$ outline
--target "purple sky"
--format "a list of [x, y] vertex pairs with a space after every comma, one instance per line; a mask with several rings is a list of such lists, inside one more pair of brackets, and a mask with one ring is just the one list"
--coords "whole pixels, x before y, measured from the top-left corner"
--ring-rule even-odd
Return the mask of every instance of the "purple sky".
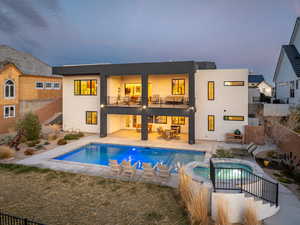
[[86, 1], [78, 0], [0, 0], [0, 44], [5, 44], [30, 53], [51, 65], [55, 65], [106, 62], [116, 63], [182, 60], [215, 61], [219, 68], [248, 68], [254, 72], [264, 74], [267, 79], [271, 80], [274, 72], [281, 45], [288, 43], [292, 32], [296, 17], [300, 15], [300, 0], [90, 0]]

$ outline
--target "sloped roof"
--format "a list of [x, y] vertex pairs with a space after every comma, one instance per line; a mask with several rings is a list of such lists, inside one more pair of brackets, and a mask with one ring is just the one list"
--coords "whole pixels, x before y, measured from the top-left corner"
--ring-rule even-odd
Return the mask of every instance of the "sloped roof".
[[248, 82], [251, 83], [259, 83], [263, 81], [264, 81], [264, 76], [262, 75], [249, 75], [248, 78]]
[[45, 75], [52, 75], [52, 67], [47, 64], [29, 54], [15, 49], [5, 45], [0, 45], [0, 62], [4, 62], [2, 64], [8, 63], [6, 62], [12, 63], [20, 70], [21, 70], [23, 74]]
[[290, 41], [289, 45], [290, 43], [290, 45], [294, 44], [295, 38], [299, 29], [300, 22], [300, 18], [299, 16], [296, 20], [296, 21], [293, 31]]
[[298, 51], [294, 45], [285, 45], [282, 47], [286, 54], [290, 62], [297, 77], [300, 77], [300, 55]]

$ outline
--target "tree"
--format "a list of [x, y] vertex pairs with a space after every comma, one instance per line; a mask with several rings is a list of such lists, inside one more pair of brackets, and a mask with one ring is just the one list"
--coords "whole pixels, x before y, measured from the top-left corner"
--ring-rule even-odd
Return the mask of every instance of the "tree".
[[32, 112], [28, 112], [30, 113], [25, 114], [25, 116], [17, 122], [17, 129], [18, 133], [22, 133], [28, 141], [31, 141], [39, 139], [41, 132], [41, 124], [40, 124], [38, 116], [32, 113]]

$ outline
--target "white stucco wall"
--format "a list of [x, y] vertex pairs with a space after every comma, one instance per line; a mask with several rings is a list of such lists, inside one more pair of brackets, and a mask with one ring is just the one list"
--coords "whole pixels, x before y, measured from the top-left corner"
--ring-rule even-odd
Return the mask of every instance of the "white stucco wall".
[[[246, 69], [239, 69], [235, 70], [197, 70], [195, 77], [196, 112], [195, 117], [196, 125], [195, 123], [196, 133], [195, 135], [196, 139], [203, 139], [223, 141], [226, 133], [231, 132], [238, 128], [243, 134], [244, 130], [244, 126], [248, 124], [248, 79], [249, 71]], [[215, 81], [215, 100], [211, 101], [206, 100], [208, 99], [207, 93], [208, 91], [208, 81]], [[224, 121], [222, 117], [226, 115], [239, 116], [244, 116], [245, 120], [243, 121]], [[215, 115], [215, 131], [208, 131], [208, 115]], [[224, 81], [244, 81], [244, 86], [224, 86]]]
[[[99, 133], [100, 131], [99, 117], [100, 101], [100, 85], [99, 76], [64, 76], [63, 79], [63, 130], [79, 130], [85, 132]], [[74, 96], [74, 80], [78, 80], [81, 79], [97, 79], [97, 96]], [[97, 125], [90, 125], [86, 124], [86, 111], [98, 111], [98, 121]]]
[[260, 92], [258, 88], [248, 88], [248, 100], [249, 104], [256, 102], [253, 100], [256, 99], [259, 101], [260, 99]]
[[263, 107], [263, 115], [266, 116], [280, 116], [278, 117], [287, 116], [289, 113], [289, 105], [287, 104], [264, 104]]
[[258, 85], [258, 90], [259, 88], [260, 93], [262, 93], [266, 96], [271, 97], [273, 96], [272, 91], [272, 87], [265, 82], [264, 81], [262, 82]]

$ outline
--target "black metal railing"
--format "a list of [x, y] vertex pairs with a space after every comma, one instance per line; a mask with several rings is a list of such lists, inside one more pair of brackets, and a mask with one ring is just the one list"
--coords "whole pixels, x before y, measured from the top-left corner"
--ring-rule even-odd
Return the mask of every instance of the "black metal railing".
[[214, 191], [219, 190], [233, 190], [243, 192], [278, 206], [278, 183], [275, 183], [253, 173], [245, 169], [241, 168], [221, 168], [215, 166], [212, 160], [210, 160], [210, 178], [212, 182]]
[[45, 225], [43, 224], [31, 221], [25, 218], [21, 218], [19, 217], [13, 216], [3, 213], [0, 212], [0, 225]]
[[[189, 99], [188, 97], [178, 96], [170, 96], [166, 97], [150, 96], [152, 97], [148, 97], [148, 105], [149, 107], [176, 108], [184, 108], [188, 107], [189, 103]], [[107, 99], [107, 105], [112, 106], [121, 106], [119, 107], [128, 106], [137, 107], [142, 105], [142, 97], [138, 96], [126, 96], [122, 97], [112, 96], [108, 96]]]

